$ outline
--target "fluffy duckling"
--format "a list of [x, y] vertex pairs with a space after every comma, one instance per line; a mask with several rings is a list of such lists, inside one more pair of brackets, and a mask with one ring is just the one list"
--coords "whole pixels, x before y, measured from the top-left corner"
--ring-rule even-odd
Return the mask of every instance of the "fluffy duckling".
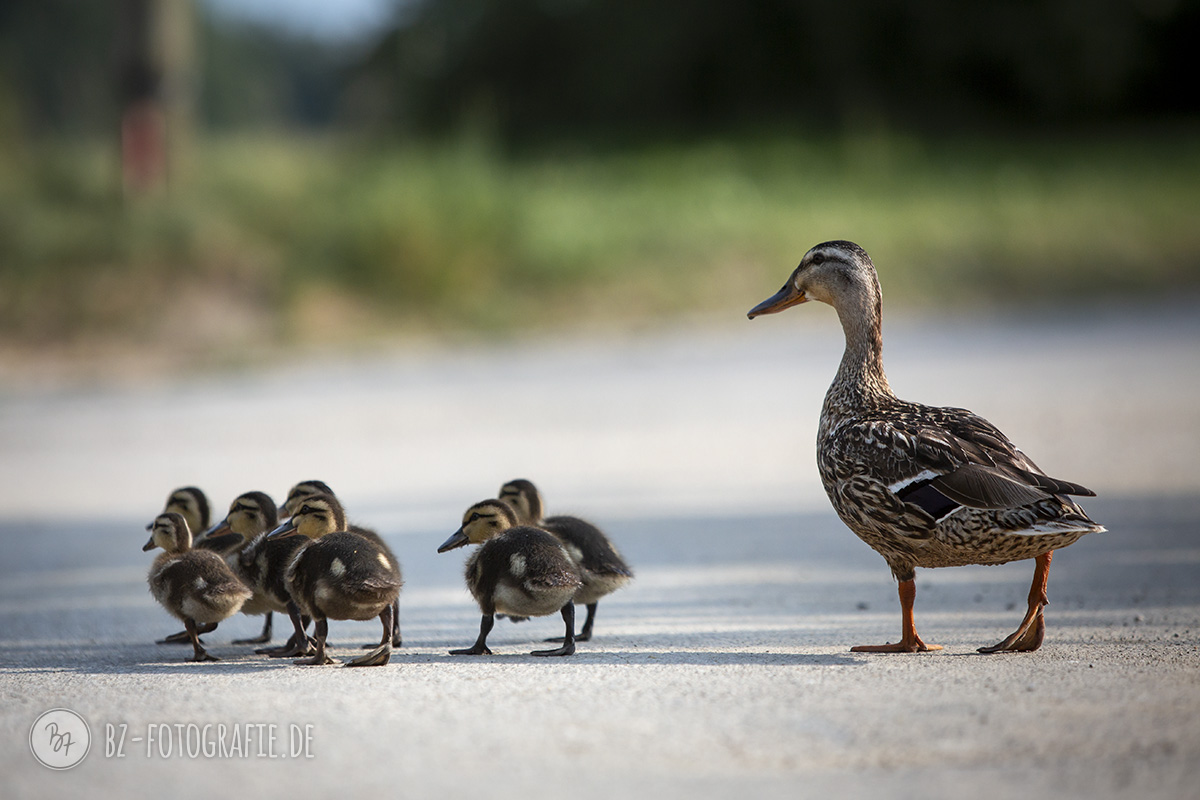
[[[280, 506], [278, 512], [281, 517], [293, 515], [303, 501], [311, 497], [322, 494], [337, 497], [326, 482], [314, 479], [299, 482], [291, 488], [283, 505]], [[400, 562], [382, 537], [375, 531], [349, 522], [346, 529], [371, 540], [380, 547], [391, 562], [400, 570]], [[399, 605], [397, 600], [393, 608], [393, 628], [391, 645], [395, 648], [402, 647], [402, 639], [399, 622]], [[362, 649], [372, 649], [378, 646], [374, 644], [365, 644]]]
[[[193, 540], [193, 548], [211, 550], [223, 556], [242, 543], [240, 537], [227, 538], [219, 537], [211, 541], [206, 539], [210, 525], [210, 504], [206, 494], [199, 488], [192, 485], [175, 489], [169, 495], [161, 513], [179, 513], [188, 525], [190, 531], [199, 531]], [[190, 642], [190, 637], [187, 631], [181, 631], [156, 641], [157, 644], [185, 644]], [[202, 634], [210, 632], [216, 628], [215, 624], [198, 626], [198, 632]], [[153, 522], [146, 525], [147, 532], [152, 529]]]
[[296, 540], [266, 542], [266, 535], [278, 525], [277, 505], [265, 492], [251, 491], [238, 496], [231, 504], [227, 516], [210, 531], [210, 538], [221, 538], [233, 535], [247, 543], [225, 558], [237, 575], [253, 592], [253, 597], [242, 606], [241, 613], [251, 616], [265, 615], [262, 631], [258, 637], [234, 640], [233, 644], [252, 644], [265, 643], [271, 641], [273, 626], [273, 611], [286, 612], [287, 592], [283, 582], [283, 573], [300, 542]]
[[237, 578], [223, 559], [209, 551], [192, 549], [192, 537], [186, 521], [182, 515], [172, 512], [159, 515], [151, 525], [151, 536], [143, 548], [145, 552], [159, 546], [165, 551], [154, 560], [148, 576], [148, 584], [153, 595], [167, 611], [183, 621], [194, 649], [193, 662], [219, 660], [205, 651], [198, 638], [197, 623], [216, 623], [236, 613], [253, 593]]
[[[190, 531], [203, 532], [208, 530], [210, 526], [210, 504], [206, 495], [200, 488], [193, 486], [179, 487], [171, 492], [161, 513], [177, 513], [182, 516], [188, 525]], [[193, 546], [197, 546], [204, 534], [200, 533], [194, 539]], [[147, 525], [147, 530], [151, 530], [153, 523]]]
[[499, 499], [508, 502], [516, 513], [520, 524], [536, 526], [552, 533], [561, 541], [579, 570], [582, 586], [574, 597], [574, 603], [587, 606], [587, 617], [575, 641], [587, 641], [591, 639], [598, 601], [627, 583], [633, 576], [633, 572], [607, 536], [591, 523], [573, 516], [555, 516], [543, 518], [543, 501], [539, 491], [533, 483], [524, 479], [515, 479], [504, 484], [499, 491]]
[[377, 616], [383, 624], [383, 635], [380, 645], [371, 652], [349, 662], [347, 666], [379, 666], [387, 664], [390, 658], [394, 607], [402, 582], [397, 564], [370, 538], [346, 530], [345, 514], [341, 505], [333, 495], [323, 494], [304, 499], [289, 521], [272, 531], [266, 538], [271, 541], [297, 535], [305, 538], [284, 573], [291, 600], [287, 606], [298, 636], [303, 636], [300, 614], [306, 614], [315, 620], [315, 652], [311, 659], [298, 660], [297, 664], [320, 665], [334, 663], [325, 653], [329, 619], [367, 620]]
[[517, 617], [547, 616], [559, 610], [565, 623], [565, 634], [561, 648], [532, 652], [536, 656], [566, 656], [575, 653], [574, 618], [574, 595], [583, 586], [576, 567], [560, 540], [540, 528], [519, 525], [516, 513], [505, 501], [486, 500], [469, 507], [463, 517], [462, 526], [438, 548], [439, 554], [471, 543], [481, 545], [466, 561], [465, 577], [467, 586], [483, 612], [478, 639], [471, 648], [449, 651], [453, 655], [471, 655], [492, 654], [486, 643], [498, 612]]

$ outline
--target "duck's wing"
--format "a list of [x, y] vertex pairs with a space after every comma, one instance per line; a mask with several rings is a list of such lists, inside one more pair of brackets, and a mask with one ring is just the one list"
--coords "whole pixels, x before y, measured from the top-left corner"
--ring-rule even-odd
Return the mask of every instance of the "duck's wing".
[[981, 509], [1001, 509], [1022, 507], [1056, 496], [1075, 495], [1094, 496], [1094, 492], [1081, 485], [1047, 476], [997, 428], [985, 419], [963, 409], [921, 407], [921, 413], [907, 414], [896, 425], [899, 445], [912, 453], [908, 469], [889, 482], [889, 488], [904, 502], [914, 504], [938, 519], [959, 505]]

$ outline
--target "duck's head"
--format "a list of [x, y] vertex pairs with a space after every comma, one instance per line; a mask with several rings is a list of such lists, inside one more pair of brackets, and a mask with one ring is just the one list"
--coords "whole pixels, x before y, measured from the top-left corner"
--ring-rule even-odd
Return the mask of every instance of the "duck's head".
[[142, 549], [147, 551], [160, 547], [169, 553], [176, 553], [185, 551], [191, 548], [192, 536], [186, 520], [181, 514], [174, 512], [160, 514], [149, 526], [151, 536]]
[[334, 495], [333, 491], [325, 482], [318, 480], [306, 480], [298, 483], [291, 488], [284, 502], [278, 509], [278, 517], [292, 516], [300, 506], [302, 501], [316, 495]]
[[275, 527], [279, 521], [275, 502], [265, 493], [258, 491], [250, 491], [239, 496], [232, 502], [226, 518], [204, 533], [206, 538], [214, 537], [229, 532], [240, 534], [247, 542], [258, 535]]
[[173, 512], [182, 515], [187, 523], [191, 531], [204, 531], [210, 526], [211, 518], [210, 505], [207, 497], [202, 490], [194, 486], [189, 486], [176, 489], [170, 494], [163, 509], [163, 513]]
[[346, 530], [345, 513], [340, 503], [332, 494], [319, 494], [303, 499], [289, 520], [273, 530], [267, 538], [273, 540], [295, 535], [301, 535], [314, 540], [330, 533]]
[[852, 242], [837, 240], [822, 243], [809, 250], [781, 289], [748, 312], [749, 318], [776, 313], [792, 306], [814, 300], [826, 303], [840, 309], [866, 304], [868, 308], [876, 307], [882, 299], [875, 267], [865, 250]]
[[516, 513], [519, 523], [525, 525], [535, 524], [542, 519], [544, 512], [542, 498], [538, 489], [531, 481], [524, 479], [514, 479], [504, 484], [499, 490], [498, 498], [508, 503]]
[[472, 505], [464, 514], [461, 527], [438, 548], [439, 554], [469, 544], [480, 544], [509, 529], [518, 525], [517, 514], [510, 505], [503, 500], [489, 499]]

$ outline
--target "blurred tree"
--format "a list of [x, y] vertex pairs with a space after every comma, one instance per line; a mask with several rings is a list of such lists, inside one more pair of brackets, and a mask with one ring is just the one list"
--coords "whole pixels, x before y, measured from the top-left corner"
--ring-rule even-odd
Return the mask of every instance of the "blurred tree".
[[965, 125], [1045, 125], [1197, 113], [1200, 95], [1194, 81], [1184, 86], [1172, 71], [1184, 62], [1200, 26], [1196, 0], [988, 0], [967, 4], [933, 0], [874, 0], [841, 4], [812, 0], [424, 0], [370, 55], [359, 74], [360, 106], [381, 120], [432, 132], [462, 125], [491, 125], [512, 140], [538, 134], [712, 129], [730, 125], [779, 124], [817, 128], [881, 121], [930, 131]]

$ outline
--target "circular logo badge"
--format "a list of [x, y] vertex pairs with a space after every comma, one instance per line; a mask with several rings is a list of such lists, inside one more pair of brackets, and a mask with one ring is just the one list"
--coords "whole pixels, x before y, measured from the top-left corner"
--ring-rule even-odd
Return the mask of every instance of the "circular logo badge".
[[84, 759], [90, 750], [91, 736], [89, 727], [85, 719], [74, 711], [63, 708], [57, 708], [45, 712], [38, 717], [31, 728], [29, 740], [31, 751], [40, 763], [52, 770], [65, 770], [74, 767]]

